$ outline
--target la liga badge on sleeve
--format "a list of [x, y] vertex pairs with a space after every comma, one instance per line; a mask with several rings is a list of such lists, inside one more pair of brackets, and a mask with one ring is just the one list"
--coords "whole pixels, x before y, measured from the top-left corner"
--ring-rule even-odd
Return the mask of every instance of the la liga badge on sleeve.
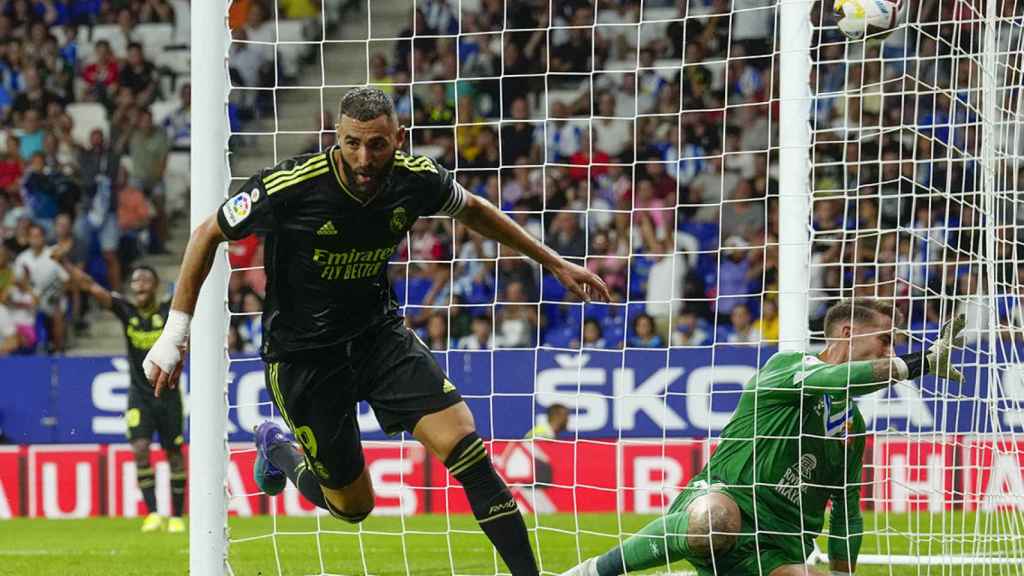
[[249, 193], [243, 191], [230, 198], [225, 204], [222, 209], [226, 220], [229, 225], [234, 226], [248, 217], [251, 212], [252, 206], [252, 201]]

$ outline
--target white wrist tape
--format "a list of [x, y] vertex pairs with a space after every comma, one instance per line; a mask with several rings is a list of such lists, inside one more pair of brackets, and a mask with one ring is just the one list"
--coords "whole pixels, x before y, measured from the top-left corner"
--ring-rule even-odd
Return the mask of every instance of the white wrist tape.
[[190, 329], [191, 315], [184, 312], [171, 309], [163, 329], [162, 335], [168, 338], [176, 345], [182, 345], [187, 341]]

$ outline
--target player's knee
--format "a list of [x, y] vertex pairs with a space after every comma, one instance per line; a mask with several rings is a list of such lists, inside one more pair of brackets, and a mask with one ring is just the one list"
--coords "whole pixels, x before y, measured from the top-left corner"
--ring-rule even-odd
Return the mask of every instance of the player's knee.
[[371, 514], [375, 506], [372, 500], [356, 506], [338, 506], [333, 503], [330, 497], [325, 497], [325, 503], [330, 514], [336, 518], [351, 524], [358, 524]]
[[713, 493], [699, 498], [688, 508], [688, 517], [687, 543], [691, 552], [698, 556], [708, 558], [712, 556], [726, 553], [734, 546], [741, 528], [741, 517], [739, 509], [733, 500], [724, 494]]
[[791, 564], [780, 566], [771, 571], [770, 576], [824, 576], [824, 573], [809, 566], [802, 564]]
[[134, 459], [137, 466], [148, 466], [150, 458], [150, 442], [145, 440], [132, 440], [131, 445]]
[[167, 452], [168, 463], [172, 471], [180, 471], [184, 469], [184, 458], [180, 449], [172, 449]]

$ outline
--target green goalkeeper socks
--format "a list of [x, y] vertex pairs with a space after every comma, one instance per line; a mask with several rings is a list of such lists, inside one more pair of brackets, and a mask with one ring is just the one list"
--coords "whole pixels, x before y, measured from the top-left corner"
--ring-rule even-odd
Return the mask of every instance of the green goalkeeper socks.
[[690, 553], [687, 537], [689, 518], [688, 512], [685, 511], [667, 515], [653, 521], [627, 540], [621, 545], [599, 557], [597, 561], [597, 569], [599, 576], [619, 576], [627, 571], [632, 572], [657, 567], [668, 568], [669, 564], [687, 557]]

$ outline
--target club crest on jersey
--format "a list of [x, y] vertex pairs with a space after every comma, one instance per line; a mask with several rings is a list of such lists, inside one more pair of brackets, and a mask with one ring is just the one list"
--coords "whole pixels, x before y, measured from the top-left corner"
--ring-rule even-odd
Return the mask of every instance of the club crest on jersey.
[[252, 206], [252, 198], [248, 192], [240, 192], [226, 202], [222, 209], [226, 222], [231, 226], [235, 226], [249, 216]]
[[393, 233], [399, 233], [405, 230], [409, 222], [409, 218], [405, 208], [400, 206], [394, 209], [391, 215], [390, 222], [390, 228]]

